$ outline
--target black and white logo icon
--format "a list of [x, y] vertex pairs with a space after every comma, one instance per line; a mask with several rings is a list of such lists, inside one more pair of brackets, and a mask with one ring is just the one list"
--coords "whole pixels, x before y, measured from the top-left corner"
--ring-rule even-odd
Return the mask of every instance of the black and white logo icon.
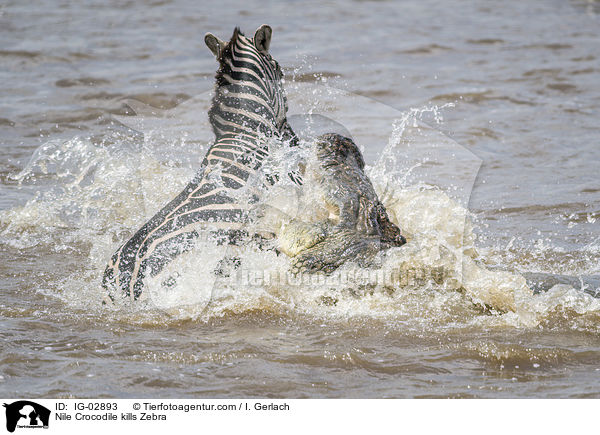
[[6, 408], [6, 427], [9, 432], [14, 432], [16, 428], [48, 428], [51, 411], [43, 406], [31, 401], [22, 400], [7, 404], [2, 405]]

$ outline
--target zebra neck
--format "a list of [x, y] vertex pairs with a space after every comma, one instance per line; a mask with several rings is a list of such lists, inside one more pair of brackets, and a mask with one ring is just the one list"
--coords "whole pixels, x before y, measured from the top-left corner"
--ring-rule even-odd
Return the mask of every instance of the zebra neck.
[[236, 189], [243, 186], [247, 181], [250, 175], [255, 174], [257, 170], [261, 167], [264, 160], [269, 155], [269, 143], [265, 138], [255, 134], [231, 133], [225, 133], [218, 138], [209, 149], [204, 159], [202, 166], [211, 168], [216, 167], [222, 167], [224, 170], [223, 175], [232, 179], [236, 182], [226, 187]]
[[263, 150], [267, 153], [268, 143], [268, 138], [264, 134], [256, 133], [230, 132], [223, 132], [222, 134], [218, 135], [211, 148], [216, 146], [229, 144], [237, 146], [240, 150], [244, 149], [247, 153], [253, 150]]
[[271, 137], [278, 134], [278, 127], [274, 110], [268, 102], [258, 96], [243, 89], [235, 89], [238, 87], [227, 86], [226, 89], [218, 88], [214, 97], [212, 106], [209, 112], [209, 119], [217, 140], [224, 136], [241, 134], [247, 137]]

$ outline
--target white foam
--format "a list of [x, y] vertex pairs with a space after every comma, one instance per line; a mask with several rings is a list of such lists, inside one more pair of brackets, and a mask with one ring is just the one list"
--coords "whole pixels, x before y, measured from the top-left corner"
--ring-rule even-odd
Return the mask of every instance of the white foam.
[[[489, 327], [535, 327], [563, 316], [572, 327], [597, 329], [600, 301], [570, 287], [557, 286], [542, 295], [533, 295], [522, 276], [510, 271], [511, 265], [505, 264], [502, 270], [489, 268], [477, 253], [475, 237], [468, 210], [445, 192], [429, 183], [403, 184], [395, 174], [369, 169], [373, 182], [392, 219], [400, 225], [409, 242], [404, 247], [391, 249], [379, 256], [379, 272], [348, 263], [330, 277], [297, 278], [288, 276], [289, 259], [284, 255], [250, 246], [241, 251], [205, 244], [180, 257], [155, 278], [147, 278], [146, 301], [123, 311], [127, 321], [145, 321], [158, 310], [176, 318], [208, 319], [212, 317], [258, 310], [282, 313], [293, 311], [319, 317], [343, 319], [361, 317], [427, 325], [477, 324]], [[65, 277], [59, 265], [50, 285], [70, 305], [85, 309], [99, 309], [103, 294], [100, 283], [105, 264], [114, 250], [179, 191], [193, 175], [193, 169], [162, 162], [148, 149], [124, 151], [118, 146], [111, 147], [99, 146], [86, 139], [76, 138], [63, 142], [52, 141], [44, 145], [18, 177], [22, 180], [38, 180], [34, 187], [42, 192], [22, 206], [0, 211], [0, 241], [18, 249], [32, 246], [57, 253], [75, 245], [88, 256], [80, 260], [81, 270]], [[242, 265], [229, 277], [215, 277], [214, 271], [223, 256], [238, 256]], [[306, 212], [297, 202], [294, 195], [278, 195], [278, 208], [294, 217]], [[283, 149], [280, 154], [274, 153], [275, 164], [280, 161], [286, 171], [291, 168], [288, 154]], [[166, 278], [177, 275], [175, 287], [163, 286]], [[287, 193], [292, 187], [288, 184], [278, 188]]]

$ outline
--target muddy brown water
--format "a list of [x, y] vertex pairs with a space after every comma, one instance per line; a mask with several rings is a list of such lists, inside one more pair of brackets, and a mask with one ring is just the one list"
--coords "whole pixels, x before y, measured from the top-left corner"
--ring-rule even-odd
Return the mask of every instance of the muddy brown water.
[[[193, 2], [33, 2], [9, 0], [0, 5], [0, 391], [2, 397], [214, 397], [340, 398], [344, 397], [461, 398], [596, 398], [600, 396], [600, 302], [592, 296], [598, 288], [600, 249], [600, 129], [597, 124], [600, 111], [600, 4], [596, 1], [511, 1], [498, 4], [451, 2], [327, 2], [308, 7], [302, 3], [228, 2], [202, 7]], [[313, 98], [307, 88], [329, 86], [401, 114], [416, 108], [415, 117], [482, 161], [466, 204], [474, 224], [476, 263], [486, 273], [465, 279], [463, 291], [457, 291], [450, 280], [334, 293], [320, 287], [315, 294], [281, 285], [233, 289], [207, 307], [102, 307], [99, 279], [108, 254], [190, 178], [211, 136], [205, 118], [216, 63], [202, 42], [207, 30], [227, 39], [236, 24], [249, 33], [264, 22], [273, 25], [272, 53], [285, 69], [290, 100], [300, 102]], [[398, 214], [415, 233], [447, 240], [454, 211], [439, 191], [429, 194], [417, 171], [398, 187]], [[181, 125], [200, 129], [198, 142], [182, 140], [171, 120], [140, 133], [129, 129], [120, 121], [132, 114], [128, 98], [162, 110], [179, 110]], [[527, 294], [514, 311], [478, 303], [479, 290], [512, 293], [521, 273], [541, 281], [538, 295]], [[368, 140], [385, 145], [389, 139], [374, 119], [356, 131], [368, 156], [378, 155]], [[397, 261], [416, 270], [438, 262], [413, 238], [413, 260], [398, 255]], [[346, 99], [329, 95], [342, 110], [356, 110]], [[273, 259], [258, 253], [258, 264], [272, 265]]]

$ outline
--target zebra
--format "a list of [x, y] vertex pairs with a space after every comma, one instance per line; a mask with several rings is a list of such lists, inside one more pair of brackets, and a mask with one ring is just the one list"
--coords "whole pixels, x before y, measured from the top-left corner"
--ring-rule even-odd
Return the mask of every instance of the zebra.
[[[177, 196], [158, 212], [115, 252], [105, 270], [102, 285], [108, 292], [104, 302], [114, 301], [119, 289], [124, 297], [135, 301], [141, 296], [146, 275], [155, 276], [178, 255], [191, 249], [198, 238], [208, 228], [211, 234], [215, 234], [219, 243], [237, 243], [245, 237], [244, 225], [247, 221], [249, 205], [257, 199], [255, 194], [249, 195], [246, 191], [251, 177], [266, 178], [258, 171], [269, 152], [269, 141], [289, 141], [290, 145], [296, 145], [298, 140], [287, 120], [287, 101], [283, 86], [283, 74], [278, 62], [268, 53], [273, 29], [267, 25], [263, 25], [256, 30], [253, 38], [248, 38], [236, 27], [229, 42], [225, 42], [208, 32], [204, 42], [219, 62], [212, 104], [208, 114], [215, 138], [194, 177]], [[289, 174], [296, 183], [302, 183]]]

